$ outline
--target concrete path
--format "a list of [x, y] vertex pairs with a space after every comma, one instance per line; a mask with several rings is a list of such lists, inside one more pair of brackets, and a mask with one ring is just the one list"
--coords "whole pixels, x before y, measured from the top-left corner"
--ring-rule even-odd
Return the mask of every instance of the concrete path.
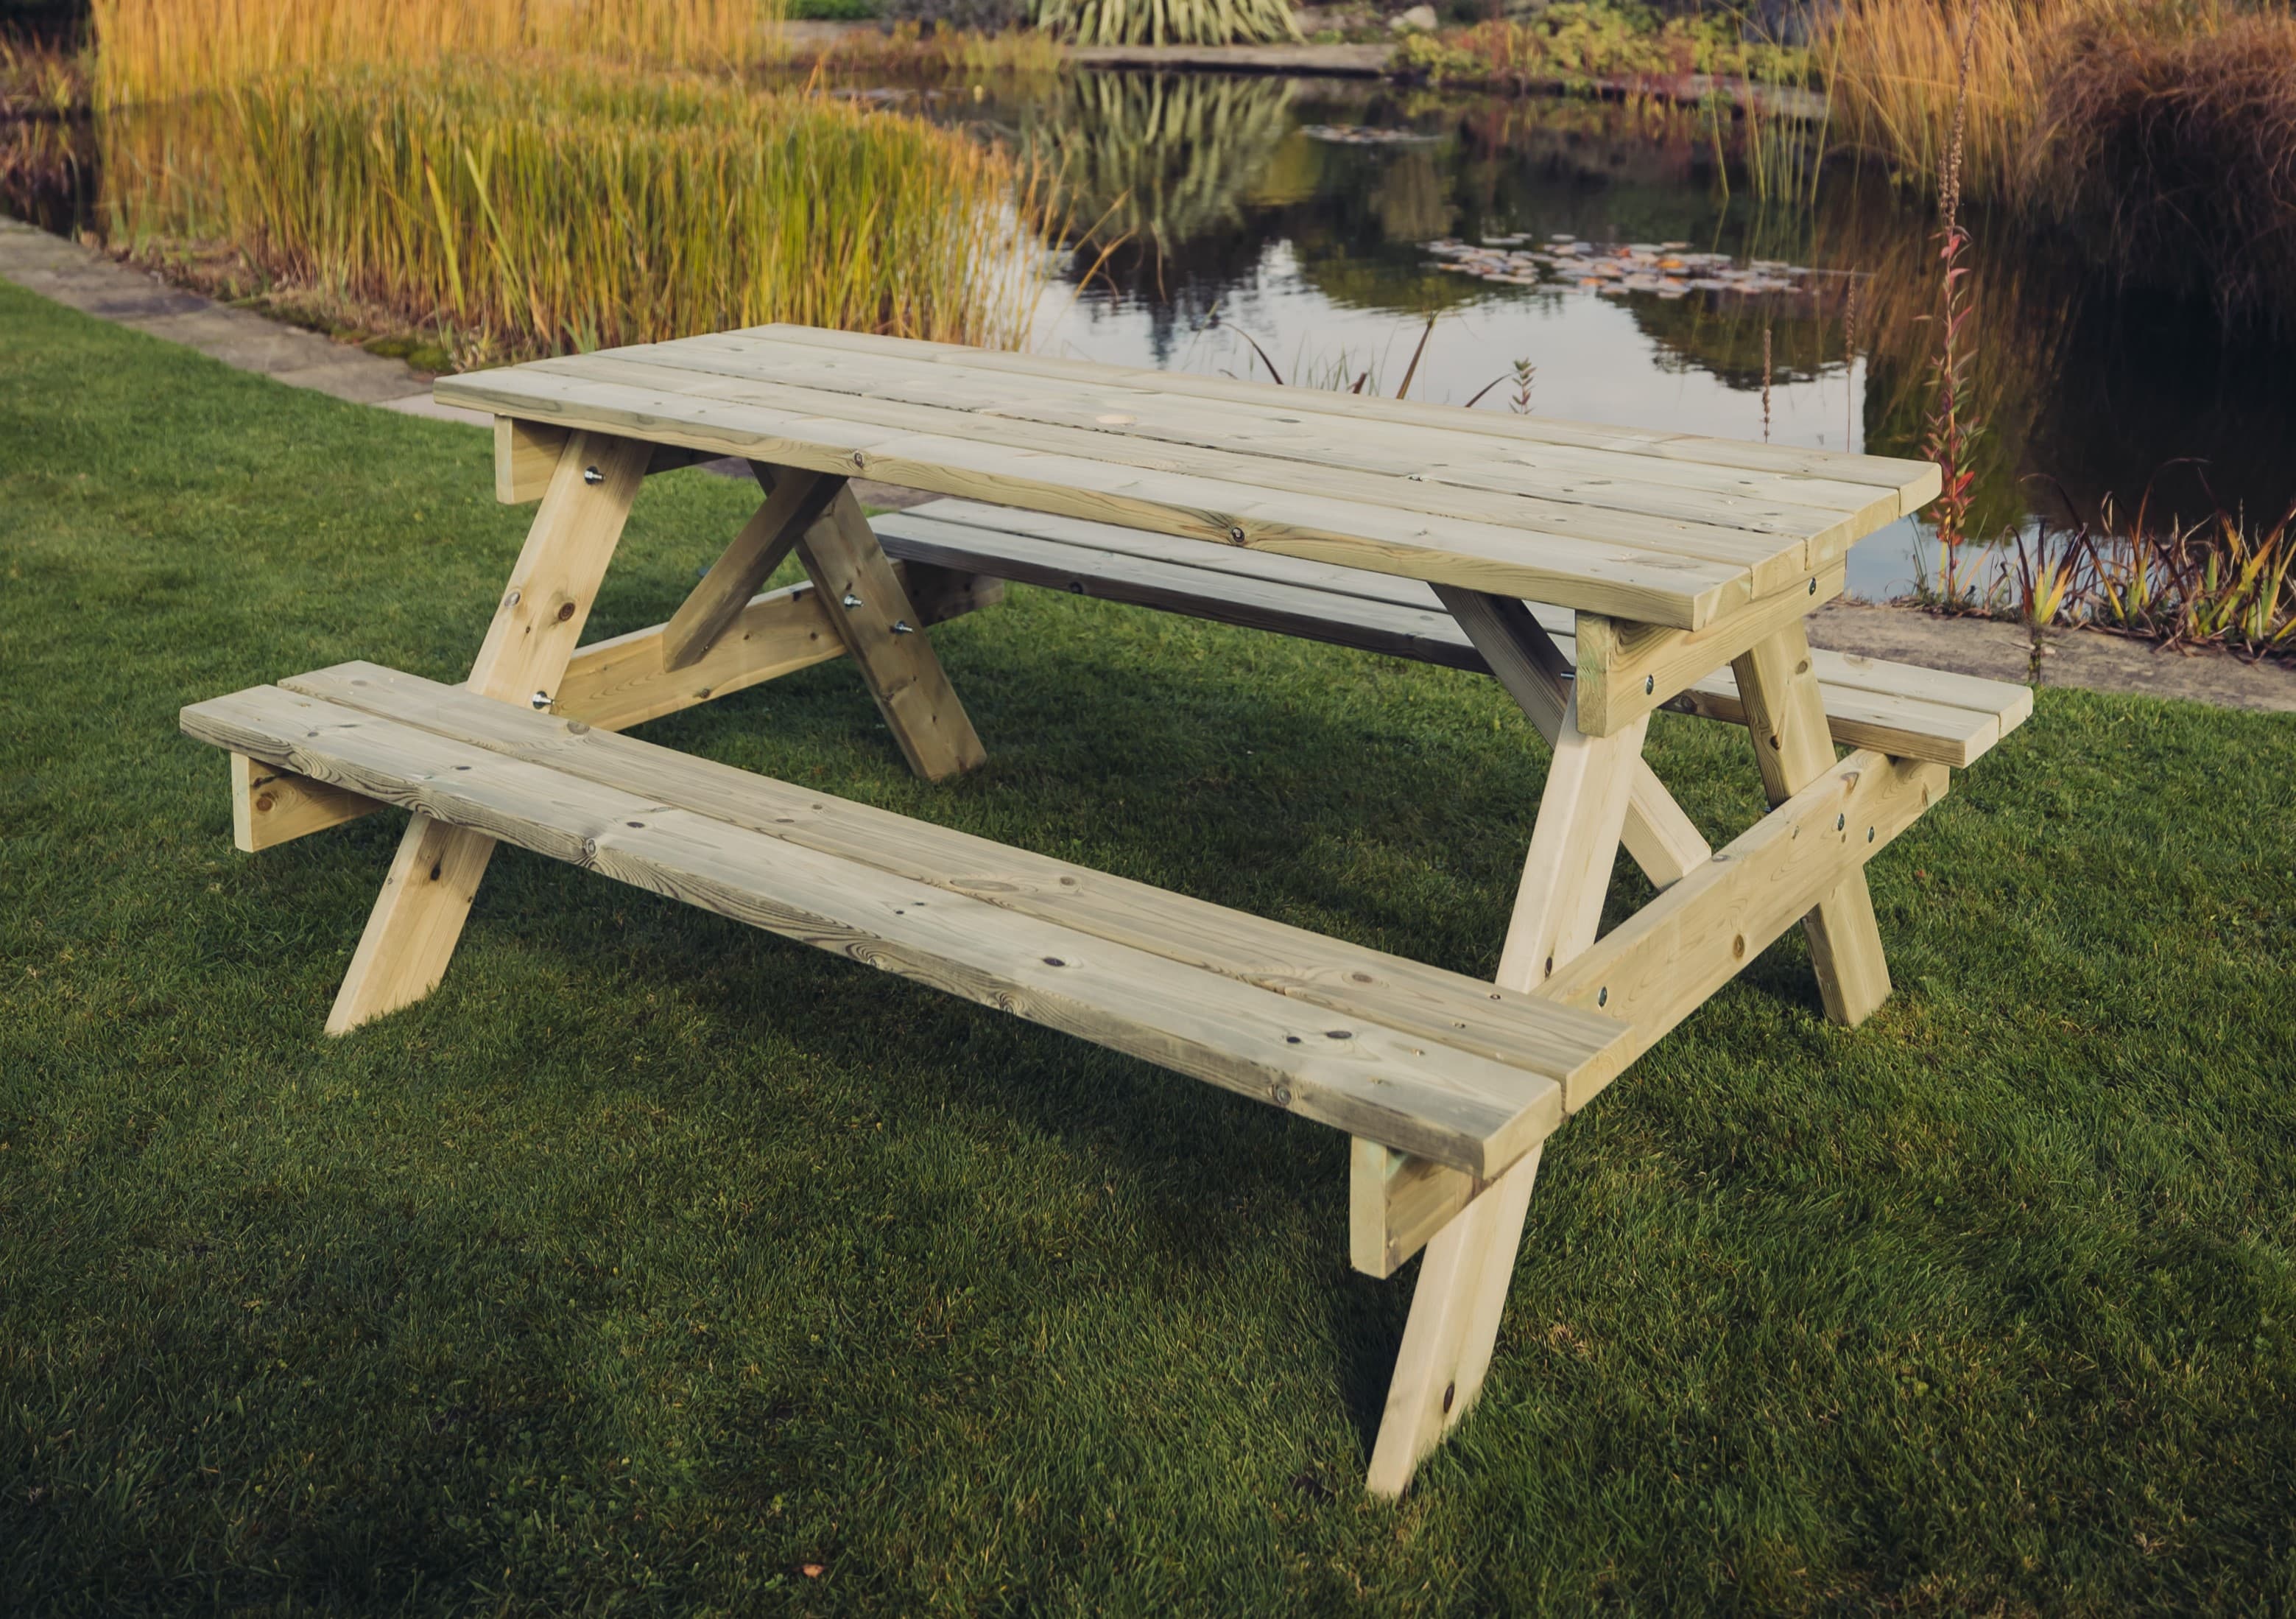
[[0, 276], [70, 307], [148, 334], [187, 346], [230, 366], [340, 399], [411, 414], [489, 425], [485, 415], [435, 404], [428, 378], [405, 364], [173, 287], [153, 275], [124, 266], [98, 251], [12, 219], [0, 218]]
[[[489, 416], [435, 403], [428, 379], [405, 365], [176, 288], [96, 251], [12, 220], [0, 218], [0, 276], [77, 309], [201, 351], [227, 365], [336, 398], [414, 415], [490, 427]], [[2296, 668], [2247, 663], [2222, 653], [2164, 652], [2149, 644], [2094, 632], [2052, 630], [2037, 638], [2023, 626], [1967, 619], [1946, 619], [1904, 608], [1836, 603], [1813, 616], [1809, 638], [1818, 646], [2006, 680], [2182, 698], [2239, 709], [2296, 712]], [[882, 509], [914, 505], [932, 496], [856, 480], [857, 493], [865, 503]], [[741, 462], [706, 464], [736, 477], [748, 475]]]

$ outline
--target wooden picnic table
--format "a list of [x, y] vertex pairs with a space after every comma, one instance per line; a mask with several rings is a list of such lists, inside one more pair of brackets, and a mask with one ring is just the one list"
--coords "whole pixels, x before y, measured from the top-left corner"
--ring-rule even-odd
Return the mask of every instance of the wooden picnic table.
[[[1937, 493], [1932, 464], [1532, 418], [774, 325], [444, 378], [436, 397], [496, 415], [497, 496], [541, 504], [468, 679], [454, 687], [370, 664], [344, 664], [186, 708], [184, 729], [231, 752], [234, 835], [250, 852], [396, 803], [414, 811], [327, 1023], [338, 1034], [418, 999], [440, 982], [495, 843], [508, 841], [1065, 1030], [1349, 1132], [1351, 1262], [1382, 1277], [1426, 1250], [1368, 1479], [1390, 1496], [1472, 1405], [1486, 1376], [1545, 1139], [1798, 919], [1804, 924], [1827, 1015], [1855, 1024], [1890, 990], [1864, 867], [2030, 708], [2024, 687], [1810, 651], [1805, 617], [1841, 591], [1849, 545]], [[1553, 748], [1495, 983], [1482, 982], [653, 746], [621, 729], [840, 655], [851, 658], [911, 767], [937, 780], [981, 763], [984, 745], [930, 645], [929, 625], [990, 604], [1013, 579], [1470, 669], [1496, 678]], [[645, 476], [724, 456], [746, 459], [765, 494], [758, 510], [664, 624], [582, 647], [581, 630]], [[1661, 707], [1745, 725], [1771, 811], [1715, 851], [1641, 758], [1647, 725]], [[1605, 934], [1601, 911], [1621, 844], [1660, 892]], [[862, 475], [951, 497], [870, 524], [848, 482]], [[792, 553], [808, 582], [762, 590]]]

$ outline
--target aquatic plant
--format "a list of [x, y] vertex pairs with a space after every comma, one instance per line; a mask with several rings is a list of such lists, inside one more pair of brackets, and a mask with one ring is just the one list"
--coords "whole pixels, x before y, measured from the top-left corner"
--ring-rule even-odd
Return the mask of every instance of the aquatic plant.
[[1970, 316], [1969, 267], [1963, 260], [1970, 242], [1960, 218], [1970, 53], [1985, 10], [1981, 0], [1973, 0], [1964, 32], [1961, 94], [1950, 127], [1940, 178], [1939, 297], [1932, 369], [1935, 394], [1923, 445], [1923, 456], [1939, 464], [1941, 492], [1927, 510], [1939, 546], [1939, 590], [1942, 605], [1958, 606], [1966, 595], [1960, 567], [1960, 549], [1969, 538], [1968, 521], [1974, 475], [1968, 450], [1982, 431], [1982, 423], [1968, 399], [1967, 341]]
[[108, 119], [102, 156], [115, 242], [228, 242], [272, 277], [392, 310], [410, 327], [447, 334], [464, 364], [504, 356], [617, 344], [777, 320], [1009, 347], [1023, 340], [1036, 298], [1043, 194], [1029, 167], [959, 132], [815, 95], [655, 75], [496, 66], [486, 69], [289, 74], [234, 86], [193, 115]]
[[1988, 580], [1971, 580], [1967, 605], [1973, 611], [2042, 628], [2058, 625], [2104, 629], [2175, 645], [2216, 645], [2251, 657], [2296, 658], [2296, 506], [2261, 527], [2220, 507], [2197, 522], [2153, 521], [2150, 485], [2130, 513], [2107, 497], [2094, 513], [2065, 523], [2041, 522], [2014, 535], [1996, 556]]
[[1302, 38], [1287, 0], [1039, 0], [1037, 11], [1037, 25], [1054, 36], [1085, 45], [1219, 45], [1299, 41]]
[[0, 35], [0, 119], [66, 116], [87, 105], [86, 57], [36, 43], [16, 41]]
[[560, 54], [586, 66], [639, 62], [668, 67], [717, 68], [749, 65], [775, 47], [782, 0], [91, 0], [99, 105], [116, 107], [175, 98], [236, 84], [257, 75], [365, 64], [416, 67], [535, 52]]

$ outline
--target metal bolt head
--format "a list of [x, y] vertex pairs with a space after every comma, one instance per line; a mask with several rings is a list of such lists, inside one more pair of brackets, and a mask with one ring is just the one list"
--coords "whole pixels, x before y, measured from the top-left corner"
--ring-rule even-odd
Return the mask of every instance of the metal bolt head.
[[1817, 593], [1818, 584], [1816, 579], [1813, 578], [1808, 582], [1808, 593], [1813, 596]]
[[584, 467], [583, 478], [586, 484], [594, 486], [603, 483], [604, 477], [603, 471], [597, 466], [594, 464]]
[[906, 635], [914, 633], [914, 627], [905, 620], [897, 620], [891, 627], [892, 633], [896, 635]]
[[1876, 834], [1876, 828], [1869, 826], [1866, 841], [1870, 843], [1875, 842]]
[[862, 599], [849, 590], [841, 596], [841, 605], [849, 611], [858, 608], [863, 605]]
[[537, 711], [547, 710], [551, 705], [552, 699], [547, 692], [537, 689], [530, 698], [531, 706]]
[[1597, 1006], [1603, 1007], [1607, 1005], [1608, 993], [1607, 986], [1603, 986], [1598, 990]]
[[1654, 675], [1645, 675], [1644, 690], [1646, 695], [1654, 694]]
[[1229, 539], [1234, 543], [1241, 545], [1244, 542], [1246, 537], [1243, 530], [1239, 526], [1231, 526], [1227, 531]]
[[1846, 826], [1846, 816], [1842, 814], [1837, 814], [1836, 831], [1843, 830]]

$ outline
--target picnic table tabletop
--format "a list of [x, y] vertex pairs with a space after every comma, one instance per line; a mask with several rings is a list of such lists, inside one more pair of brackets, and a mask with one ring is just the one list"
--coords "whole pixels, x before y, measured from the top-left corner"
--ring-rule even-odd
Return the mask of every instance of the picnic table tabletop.
[[1934, 464], [1363, 398], [1345, 393], [779, 325], [538, 361], [440, 380], [438, 399], [498, 415], [941, 493], [1552, 604], [1654, 626], [1699, 630], [1824, 573], [1859, 538], [1935, 497], [1939, 475]]

